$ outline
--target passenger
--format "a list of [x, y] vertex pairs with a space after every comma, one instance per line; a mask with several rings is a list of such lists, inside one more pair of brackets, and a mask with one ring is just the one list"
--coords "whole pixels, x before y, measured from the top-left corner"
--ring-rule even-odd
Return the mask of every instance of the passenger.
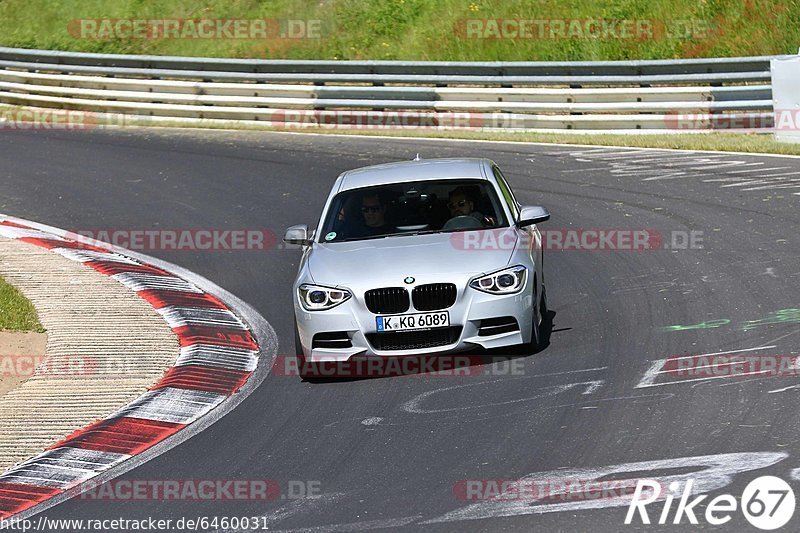
[[469, 189], [463, 186], [459, 186], [450, 192], [447, 205], [450, 211], [451, 217], [470, 216], [478, 220], [485, 226], [491, 226], [495, 225], [494, 219], [486, 216], [480, 212], [475, 210], [475, 202]]

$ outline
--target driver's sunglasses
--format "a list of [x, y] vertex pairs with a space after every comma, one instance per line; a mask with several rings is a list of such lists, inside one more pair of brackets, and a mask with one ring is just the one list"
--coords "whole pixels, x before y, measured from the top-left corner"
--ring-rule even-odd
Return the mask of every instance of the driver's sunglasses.
[[448, 208], [452, 209], [464, 207], [467, 203], [467, 200], [460, 200], [460, 201], [448, 203]]
[[362, 206], [361, 208], [361, 212], [364, 213], [376, 213], [380, 211], [381, 210], [381, 206], [379, 205], [377, 206]]

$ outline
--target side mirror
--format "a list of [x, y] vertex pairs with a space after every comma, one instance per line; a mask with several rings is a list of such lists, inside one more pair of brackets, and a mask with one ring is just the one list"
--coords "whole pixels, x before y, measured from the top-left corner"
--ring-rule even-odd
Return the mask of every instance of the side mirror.
[[306, 246], [312, 243], [311, 239], [308, 233], [308, 226], [305, 224], [300, 224], [289, 227], [286, 231], [283, 239], [285, 243], [290, 244], [302, 245]]
[[543, 222], [549, 220], [550, 214], [548, 210], [542, 206], [525, 206], [521, 208], [519, 219], [516, 225], [519, 227], [524, 227]]

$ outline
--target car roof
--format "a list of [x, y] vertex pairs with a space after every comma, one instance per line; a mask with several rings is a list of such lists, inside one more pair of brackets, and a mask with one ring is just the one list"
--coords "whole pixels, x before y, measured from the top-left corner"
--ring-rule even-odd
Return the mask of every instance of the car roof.
[[440, 179], [473, 179], [488, 180], [483, 171], [484, 165], [492, 165], [489, 160], [481, 158], [464, 158], [460, 159], [424, 159], [391, 163], [365, 167], [348, 171], [342, 174], [339, 191], [351, 190], [371, 186], [416, 181]]

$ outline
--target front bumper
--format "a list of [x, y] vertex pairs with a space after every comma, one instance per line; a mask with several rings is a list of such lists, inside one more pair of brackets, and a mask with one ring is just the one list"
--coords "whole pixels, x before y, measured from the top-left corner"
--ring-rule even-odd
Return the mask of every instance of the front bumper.
[[[451, 326], [461, 326], [457, 340], [446, 345], [429, 348], [419, 348], [399, 350], [378, 350], [369, 341], [367, 335], [376, 333], [376, 315], [368, 310], [362, 299], [353, 297], [331, 310], [309, 312], [302, 308], [295, 298], [295, 312], [300, 340], [306, 360], [310, 362], [333, 361], [345, 361], [356, 355], [392, 357], [468, 351], [477, 347], [488, 349], [530, 343], [534, 308], [530, 275], [522, 292], [510, 295], [495, 295], [481, 292], [467, 287], [459, 288], [456, 302], [448, 309]], [[519, 326], [518, 330], [489, 335], [479, 335], [480, 321], [502, 317], [513, 317]], [[351, 347], [331, 348], [312, 347], [313, 337], [319, 333], [345, 332], [350, 339]], [[416, 313], [412, 306], [406, 313]]]

